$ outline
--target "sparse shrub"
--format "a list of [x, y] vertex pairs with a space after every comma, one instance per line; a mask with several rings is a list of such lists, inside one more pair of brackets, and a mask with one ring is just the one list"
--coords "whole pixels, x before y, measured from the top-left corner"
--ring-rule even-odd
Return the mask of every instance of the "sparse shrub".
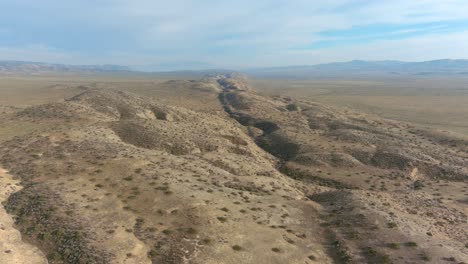
[[238, 245], [234, 245], [233, 247], [232, 245], [232, 249], [236, 251], [240, 251], [244, 249], [242, 247]]
[[155, 249], [151, 249], [148, 253], [148, 257], [152, 258], [157, 256], [158, 254], [156, 250]]
[[164, 191], [168, 190], [170, 188], [167, 186], [158, 186], [160, 187], [156, 187], [155, 190], [159, 190]]
[[201, 240], [202, 244], [207, 245], [211, 244], [212, 240], [209, 238], [205, 238]]
[[172, 231], [168, 229], [166, 229], [162, 231], [163, 234], [168, 235], [172, 234]]
[[413, 188], [416, 190], [419, 190], [423, 188], [424, 186], [424, 185], [420, 180], [416, 180], [413, 184]]
[[407, 247], [417, 247], [418, 246], [416, 242], [415, 242], [409, 241], [411, 242], [406, 242], [404, 245]]
[[377, 255], [377, 251], [374, 249], [370, 247], [368, 247], [364, 249], [365, 254], [369, 256], [372, 256], [373, 257]]
[[348, 235], [349, 239], [355, 240], [360, 239], [360, 234], [357, 232], [350, 232]]
[[185, 231], [184, 229], [185, 233], [192, 235], [196, 234], [197, 232], [197, 230], [192, 227], [188, 227], [190, 228], [186, 228]]
[[387, 244], [387, 247], [393, 249], [399, 249], [400, 247], [401, 246], [397, 243], [391, 243]]
[[141, 227], [143, 225], [144, 221], [144, 219], [140, 217], [138, 217], [135, 219], [136, 223], [135, 225]]
[[124, 177], [123, 180], [128, 181], [132, 181], [133, 180], [133, 176], [126, 176], [128, 177]]
[[391, 263], [391, 260], [389, 255], [381, 253], [371, 247], [367, 247], [363, 249], [363, 252], [369, 260], [370, 263]]
[[217, 217], [217, 218], [220, 222], [224, 222], [223, 223], [227, 221], [227, 218], [223, 217]]
[[281, 252], [281, 249], [275, 247], [275, 248], [270, 249], [272, 250], [272, 251], [277, 253]]
[[422, 253], [421, 255], [421, 259], [424, 261], [430, 261], [431, 260], [430, 256], [425, 253]]
[[37, 239], [40, 240], [44, 240], [46, 235], [45, 233], [41, 232], [37, 234]]
[[296, 234], [297, 237], [305, 239], [307, 237], [306, 234], [302, 233], [304, 234]]

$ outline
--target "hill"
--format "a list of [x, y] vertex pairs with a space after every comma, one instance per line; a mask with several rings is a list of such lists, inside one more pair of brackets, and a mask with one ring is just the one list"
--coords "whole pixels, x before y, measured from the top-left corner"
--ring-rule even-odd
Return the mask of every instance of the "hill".
[[447, 133], [425, 129], [406, 123], [285, 96], [262, 96], [248, 85], [243, 74], [212, 74], [199, 80], [166, 80], [162, 91], [151, 91], [151, 81], [132, 82], [128, 86], [142, 85], [147, 97], [116, 88], [116, 82], [60, 86], [54, 89], [72, 90], [64, 100], [24, 107], [6, 107], [0, 114], [2, 125], [0, 137], [0, 183], [4, 192], [1, 196], [0, 217], [8, 220], [1, 227], [14, 236], [0, 236], [1, 257], [13, 263], [26, 255], [39, 263], [81, 263], [294, 263], [445, 263], [462, 262], [468, 259], [466, 248], [467, 234], [466, 195], [468, 175], [468, 139]]

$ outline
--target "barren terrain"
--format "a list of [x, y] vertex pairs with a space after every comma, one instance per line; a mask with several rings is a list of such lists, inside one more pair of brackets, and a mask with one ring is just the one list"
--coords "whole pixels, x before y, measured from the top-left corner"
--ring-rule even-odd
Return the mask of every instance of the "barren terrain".
[[3, 79], [0, 89], [0, 167], [8, 171], [0, 175], [2, 205], [9, 215], [0, 212], [0, 223], [14, 234], [14, 241], [0, 235], [0, 259], [5, 263], [44, 263], [44, 257], [50, 263], [362, 263], [468, 263], [468, 139], [461, 128], [458, 134], [402, 119], [315, 99], [310, 95], [267, 92], [241, 74], [214, 74], [194, 81], [181, 78], [170, 80], [143, 78], [75, 78]]
[[253, 79], [249, 80], [250, 85], [262, 94], [270, 96], [280, 95], [291, 96], [297, 99], [302, 99], [352, 109], [386, 118], [402, 121], [442, 130], [447, 130], [468, 135], [468, 124], [465, 119], [468, 114], [468, 79], [464, 77], [424, 77], [389, 78], [351, 79], [307, 80], [281, 80]]

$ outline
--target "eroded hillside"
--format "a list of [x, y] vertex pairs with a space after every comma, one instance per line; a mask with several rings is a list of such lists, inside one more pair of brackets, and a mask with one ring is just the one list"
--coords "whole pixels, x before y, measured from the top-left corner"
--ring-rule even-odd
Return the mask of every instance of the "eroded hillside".
[[418, 263], [424, 261], [439, 263], [446, 261], [457, 260], [462, 262], [467, 260], [467, 218], [468, 140], [447, 134], [416, 127], [410, 124], [384, 119], [306, 101], [298, 101], [288, 97], [267, 98], [259, 95], [245, 86], [243, 80], [238, 78], [223, 78], [218, 81], [224, 89], [220, 99], [227, 113], [252, 132], [251, 136], [259, 146], [281, 160], [278, 167], [283, 174], [305, 183], [308, 187], [317, 185], [328, 187], [328, 191], [310, 189], [305, 192], [306, 196], [321, 205], [327, 213], [323, 215], [326, 225], [336, 238], [336, 242], [346, 251], [345, 262], [368, 263]]
[[[467, 210], [468, 140], [398, 122], [284, 97], [272, 98], [257, 95], [239, 75], [222, 75], [195, 81], [170, 81], [170, 85], [179, 89], [174, 99], [144, 97], [110, 88], [74, 87], [75, 95], [61, 102], [3, 111], [1, 117], [5, 123], [25, 128], [0, 143], [0, 166], [21, 182], [22, 188], [9, 196], [4, 205], [8, 213], [15, 216], [15, 226], [22, 234], [24, 241], [40, 249], [50, 263], [422, 263], [467, 262]], [[191, 94], [186, 108], [183, 103], [184, 94]]]

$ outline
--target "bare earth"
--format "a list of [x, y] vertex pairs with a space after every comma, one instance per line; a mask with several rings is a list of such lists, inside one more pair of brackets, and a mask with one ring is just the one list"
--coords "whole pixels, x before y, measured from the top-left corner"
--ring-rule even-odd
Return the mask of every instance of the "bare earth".
[[[406, 121], [384, 118], [375, 114], [316, 101], [304, 96], [258, 93], [244, 76], [234, 73], [208, 76], [197, 80], [106, 79], [102, 77], [95, 79], [41, 79], [43, 85], [23, 99], [11, 89], [5, 89], [14, 100], [1, 101], [0, 108], [0, 164], [9, 174], [2, 172], [0, 179], [4, 211], [0, 211], [6, 230], [12, 230], [15, 243], [8, 242], [7, 236], [0, 236], [1, 250], [1, 263], [44, 263], [44, 255], [49, 263], [233, 263], [283, 264], [288, 263], [468, 263], [468, 183], [468, 139], [466, 135]], [[8, 79], [6, 83], [22, 86], [21, 80]], [[14, 262], [14, 257], [21, 258], [30, 262]]]

